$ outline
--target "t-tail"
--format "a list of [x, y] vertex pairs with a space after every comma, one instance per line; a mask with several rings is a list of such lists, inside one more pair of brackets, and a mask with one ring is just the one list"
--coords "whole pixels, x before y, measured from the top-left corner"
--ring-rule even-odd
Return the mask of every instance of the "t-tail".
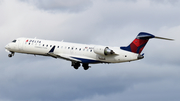
[[129, 46], [125, 47], [119, 47], [123, 50], [125, 50], [131, 52], [140, 54], [149, 40], [149, 39], [154, 38], [162, 39], [167, 40], [174, 40], [172, 39], [166, 38], [154, 36], [154, 35], [144, 32], [140, 32], [134, 40]]

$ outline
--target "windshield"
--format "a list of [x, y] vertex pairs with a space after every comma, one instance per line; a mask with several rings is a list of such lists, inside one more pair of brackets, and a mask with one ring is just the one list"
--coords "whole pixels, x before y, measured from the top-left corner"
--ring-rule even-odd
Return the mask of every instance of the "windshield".
[[11, 41], [15, 43], [17, 41], [15, 40]]

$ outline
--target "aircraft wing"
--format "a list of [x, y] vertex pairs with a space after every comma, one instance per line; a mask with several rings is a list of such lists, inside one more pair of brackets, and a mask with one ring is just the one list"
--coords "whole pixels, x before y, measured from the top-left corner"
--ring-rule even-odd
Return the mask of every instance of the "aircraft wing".
[[54, 53], [55, 47], [54, 45], [51, 50], [47, 53], [47, 55], [52, 57], [55, 58], [59, 58], [64, 59], [70, 61], [75, 61], [82, 62], [78, 60], [73, 58], [68, 55], [64, 54], [56, 54]]
[[71, 56], [64, 54], [60, 54], [59, 53], [58, 58], [64, 59], [70, 61], [75, 61], [82, 62], [78, 60], [71, 57]]
[[58, 54], [54, 53], [55, 46], [53, 46], [51, 50], [47, 53], [47, 55], [52, 57], [55, 58], [59, 58], [64, 59], [69, 61], [73, 61], [85, 63], [102, 63], [102, 61], [95, 60], [91, 58], [85, 57], [84, 57], [80, 56], [82, 57], [74, 55], [62, 54]]

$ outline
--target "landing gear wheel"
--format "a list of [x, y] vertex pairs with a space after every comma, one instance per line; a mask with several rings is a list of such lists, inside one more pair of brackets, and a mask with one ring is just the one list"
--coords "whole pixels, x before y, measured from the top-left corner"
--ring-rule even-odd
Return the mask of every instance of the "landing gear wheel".
[[74, 66], [74, 69], [78, 69], [80, 67], [78, 66]]
[[12, 57], [12, 54], [8, 54], [8, 57]]
[[90, 66], [88, 66], [90, 65], [85, 63], [82, 65], [84, 68], [84, 70], [88, 70]]
[[88, 70], [90, 68], [88, 67], [84, 67], [84, 70]]
[[10, 57], [14, 56], [15, 52], [11, 52], [11, 54], [8, 54], [8, 57]]
[[78, 69], [80, 66], [80, 62], [72, 62], [72, 65], [70, 66], [72, 66], [76, 69]]

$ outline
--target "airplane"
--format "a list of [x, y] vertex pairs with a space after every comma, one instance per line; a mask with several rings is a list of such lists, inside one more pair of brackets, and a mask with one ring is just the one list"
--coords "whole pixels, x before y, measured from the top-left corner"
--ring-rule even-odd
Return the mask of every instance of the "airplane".
[[88, 70], [90, 68], [89, 64], [106, 63], [117, 63], [128, 62], [143, 59], [145, 54], [141, 54], [142, 51], [150, 38], [155, 38], [167, 40], [174, 40], [168, 38], [158, 37], [146, 32], [140, 32], [131, 44], [125, 47], [114, 47], [98, 45], [94, 45], [82, 44], [74, 43], [59, 41], [55, 41], [47, 40], [32, 38], [18, 38], [9, 43], [5, 46], [5, 50], [9, 52], [8, 56], [10, 57], [14, 56], [15, 53], [20, 53], [38, 55], [45, 56], [49, 56], [55, 58], [65, 59], [66, 60], [71, 61], [71, 66], [72, 66], [76, 69], [78, 69], [81, 65], [81, 63], [84, 70]]

